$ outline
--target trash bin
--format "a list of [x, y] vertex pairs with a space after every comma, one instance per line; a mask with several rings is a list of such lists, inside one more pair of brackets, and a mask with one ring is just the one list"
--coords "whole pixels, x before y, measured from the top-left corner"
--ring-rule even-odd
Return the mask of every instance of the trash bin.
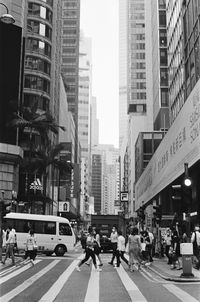
[[193, 244], [191, 243], [181, 243], [180, 246], [180, 252], [182, 256], [182, 260], [183, 274], [182, 272], [181, 277], [194, 277], [193, 273], [192, 272], [192, 264], [193, 248]]

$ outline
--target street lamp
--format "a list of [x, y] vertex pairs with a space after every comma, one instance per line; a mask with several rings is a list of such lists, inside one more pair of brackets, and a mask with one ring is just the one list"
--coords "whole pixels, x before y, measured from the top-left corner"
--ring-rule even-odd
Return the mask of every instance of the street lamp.
[[0, 5], [3, 5], [6, 9], [6, 14], [4, 14], [1, 16], [0, 17], [0, 21], [7, 24], [11, 24], [15, 23], [15, 21], [14, 17], [10, 14], [9, 13], [8, 7], [3, 3], [0, 3]]

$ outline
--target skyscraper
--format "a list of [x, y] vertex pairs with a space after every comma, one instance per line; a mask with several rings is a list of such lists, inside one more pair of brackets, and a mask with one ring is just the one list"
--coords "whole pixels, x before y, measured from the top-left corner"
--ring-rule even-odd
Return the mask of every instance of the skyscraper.
[[79, 78], [79, 43], [80, 21], [80, 0], [62, 0], [62, 60], [61, 64], [62, 64], [61, 70], [63, 79], [68, 98], [69, 111], [72, 112], [74, 119], [76, 130], [76, 148], [78, 151], [78, 100]]

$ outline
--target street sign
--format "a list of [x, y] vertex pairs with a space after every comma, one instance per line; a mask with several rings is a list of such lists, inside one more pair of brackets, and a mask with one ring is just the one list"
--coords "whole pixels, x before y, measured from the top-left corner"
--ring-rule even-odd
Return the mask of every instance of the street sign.
[[59, 201], [59, 210], [57, 211], [62, 212], [69, 212], [70, 204], [68, 201]]
[[121, 192], [120, 194], [120, 198], [121, 202], [128, 202], [128, 192]]

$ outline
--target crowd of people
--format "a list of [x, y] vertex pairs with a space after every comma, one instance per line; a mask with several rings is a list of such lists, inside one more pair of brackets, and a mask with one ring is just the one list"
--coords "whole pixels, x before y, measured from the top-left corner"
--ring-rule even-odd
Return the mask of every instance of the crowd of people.
[[[122, 259], [127, 265], [132, 273], [134, 271], [133, 266], [137, 264], [139, 270], [142, 263], [146, 265], [150, 264], [153, 260], [152, 254], [154, 237], [152, 233], [148, 228], [140, 233], [137, 227], [132, 227], [128, 238], [124, 237], [121, 231], [118, 231], [114, 225], [112, 231], [110, 235], [110, 239], [112, 247], [112, 257], [109, 263], [115, 267], [119, 267]], [[103, 270], [100, 268], [103, 264], [100, 255], [101, 248], [100, 244], [100, 240], [99, 231], [94, 228], [90, 226], [88, 230], [88, 235], [86, 239], [85, 252], [85, 256], [83, 260], [82, 259], [76, 268], [79, 272], [81, 267], [84, 263], [88, 264], [89, 257], [91, 258], [95, 267], [97, 271]], [[97, 265], [96, 256], [98, 257], [99, 263], [99, 267]], [[124, 256], [128, 253], [128, 259]]]
[[[134, 272], [134, 266], [138, 267], [138, 271], [142, 265], [150, 265], [153, 260], [153, 253], [155, 245], [155, 239], [153, 234], [148, 227], [144, 230], [139, 230], [136, 226], [131, 227], [129, 233], [126, 238], [125, 238], [120, 230], [113, 226], [112, 231], [110, 235], [110, 239], [112, 247], [112, 257], [109, 264], [119, 268], [122, 259], [126, 263], [130, 271]], [[186, 242], [191, 242], [193, 245], [193, 264], [196, 269], [200, 269], [200, 229], [198, 225], [196, 225], [189, 239], [185, 232], [180, 236], [177, 226], [169, 228], [167, 228], [166, 234], [162, 237], [163, 252], [166, 256], [168, 260], [167, 264], [171, 265], [171, 269], [182, 269], [180, 244]], [[101, 271], [103, 265], [100, 254], [101, 252], [100, 235], [100, 231], [90, 226], [88, 230], [88, 234], [86, 238], [86, 242], [84, 247], [85, 251], [85, 257], [76, 267], [77, 271], [80, 271], [80, 267], [85, 263], [89, 265], [88, 261], [90, 257], [97, 271]], [[17, 235], [15, 229], [10, 226], [3, 232], [3, 245], [5, 248], [5, 256], [1, 263], [5, 264], [7, 258], [11, 258], [13, 266], [15, 263], [15, 258], [14, 253], [17, 249]], [[30, 229], [27, 236], [24, 259], [33, 265], [37, 254], [37, 241], [33, 230]], [[98, 260], [98, 266], [97, 264], [96, 257]], [[126, 255], [130, 256], [127, 259]]]
[[[110, 235], [110, 239], [112, 247], [112, 255], [111, 259], [108, 263], [116, 267], [120, 267], [121, 261], [122, 260], [126, 263], [130, 271], [134, 273], [134, 266], [139, 270], [142, 264], [143, 265], [149, 266], [153, 260], [153, 254], [155, 250], [155, 238], [150, 229], [140, 230], [136, 226], [131, 227], [129, 233], [126, 238], [123, 236], [122, 232], [117, 230], [117, 229], [114, 225]], [[193, 264], [196, 269], [200, 269], [200, 233], [199, 226], [196, 226], [189, 239], [185, 232], [180, 236], [177, 226], [167, 228], [166, 234], [162, 238], [163, 256], [166, 256], [168, 260], [167, 264], [171, 266], [171, 270], [175, 269], [180, 270], [182, 267], [180, 244], [186, 242], [191, 242], [193, 245]], [[99, 230], [97, 231], [90, 226], [88, 230], [89, 234], [86, 239], [85, 254], [85, 258], [78, 264], [77, 268], [78, 272], [83, 263], [89, 264], [87, 260], [91, 257], [97, 271], [101, 271], [101, 268], [97, 266], [96, 255], [99, 261], [99, 266], [103, 265], [100, 255], [101, 250], [100, 241]], [[125, 256], [128, 255], [128, 258]]]

